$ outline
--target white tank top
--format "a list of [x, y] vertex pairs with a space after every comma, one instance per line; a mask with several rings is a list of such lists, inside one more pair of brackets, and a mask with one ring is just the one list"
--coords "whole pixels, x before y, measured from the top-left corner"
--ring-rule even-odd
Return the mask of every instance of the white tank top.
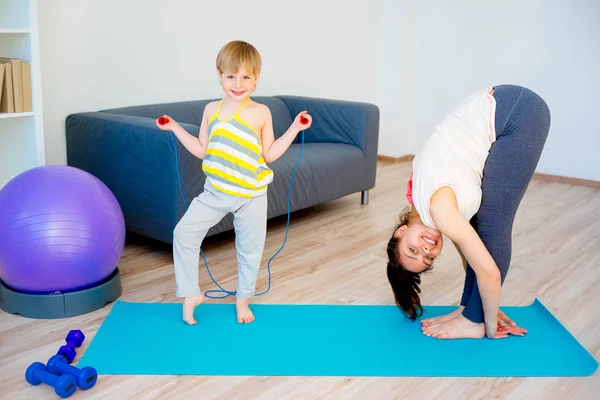
[[491, 93], [491, 87], [470, 95], [446, 116], [435, 128], [433, 133], [413, 161], [413, 171], [407, 187], [407, 200], [414, 205], [424, 224], [429, 227], [436, 228], [430, 213], [430, 199], [434, 192], [441, 187], [448, 186], [452, 188], [456, 197], [460, 213], [468, 221], [476, 214], [480, 206], [482, 193], [481, 186], [483, 170], [491, 145], [496, 140], [495, 123], [496, 102]]

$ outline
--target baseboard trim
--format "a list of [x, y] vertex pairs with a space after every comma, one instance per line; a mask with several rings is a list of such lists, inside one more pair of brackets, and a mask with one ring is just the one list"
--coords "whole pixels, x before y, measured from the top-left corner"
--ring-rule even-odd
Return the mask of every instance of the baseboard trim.
[[535, 173], [533, 177], [534, 179], [542, 181], [563, 183], [578, 186], [583, 186], [598, 189], [600, 189], [600, 181], [591, 180], [576, 178], [553, 175], [541, 173]]
[[378, 161], [385, 163], [391, 164], [395, 164], [405, 162], [409, 162], [413, 160], [414, 159], [414, 155], [406, 155], [399, 157], [394, 157], [382, 155], [378, 155], [377, 157]]
[[[554, 175], [541, 173], [534, 173], [533, 178], [540, 181], [563, 183], [578, 186], [590, 187], [591, 188], [600, 189], [600, 181], [591, 180]], [[398, 157], [394, 157], [382, 155], [377, 156], [378, 161], [388, 164], [394, 164], [412, 161], [415, 156], [411, 154]]]

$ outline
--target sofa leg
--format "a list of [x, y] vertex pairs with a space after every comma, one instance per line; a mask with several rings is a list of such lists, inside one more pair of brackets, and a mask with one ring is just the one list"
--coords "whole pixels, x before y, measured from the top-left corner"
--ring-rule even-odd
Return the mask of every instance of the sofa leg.
[[369, 191], [367, 190], [361, 192], [361, 204], [363, 205], [367, 205], [369, 201]]

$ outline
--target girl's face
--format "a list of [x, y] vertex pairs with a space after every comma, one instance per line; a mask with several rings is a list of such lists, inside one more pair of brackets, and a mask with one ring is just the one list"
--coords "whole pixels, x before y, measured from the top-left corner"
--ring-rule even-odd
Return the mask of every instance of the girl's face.
[[238, 72], [225, 71], [221, 74], [219, 74], [219, 80], [226, 95], [236, 102], [240, 102], [247, 99], [255, 89], [257, 80], [257, 77], [248, 73], [245, 68], [241, 67]]
[[419, 222], [409, 225], [403, 225], [394, 232], [394, 236], [399, 238], [398, 246], [399, 260], [403, 267], [412, 272], [419, 273], [431, 267], [433, 262], [440, 253], [443, 247], [443, 238], [440, 232], [436, 229], [430, 228]]

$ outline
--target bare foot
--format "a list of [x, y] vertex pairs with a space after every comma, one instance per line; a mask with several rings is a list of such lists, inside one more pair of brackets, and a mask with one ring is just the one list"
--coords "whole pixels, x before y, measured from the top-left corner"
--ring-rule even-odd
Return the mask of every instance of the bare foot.
[[483, 338], [485, 335], [485, 323], [475, 323], [460, 315], [444, 322], [437, 322], [430, 325], [422, 327], [423, 333], [428, 336], [440, 339], [476, 338]]
[[236, 303], [236, 307], [238, 323], [249, 323], [254, 322], [255, 318], [249, 307], [249, 303], [250, 299], [238, 299]]
[[433, 323], [439, 323], [448, 321], [457, 317], [462, 314], [462, 312], [464, 308], [464, 306], [460, 306], [459, 308], [451, 313], [444, 315], [432, 318], [422, 319], [421, 322], [423, 326], [427, 326], [432, 324]]
[[195, 307], [202, 303], [205, 299], [204, 295], [200, 293], [197, 295], [184, 298], [183, 305], [183, 321], [189, 325], [194, 325], [197, 323], [193, 316]]

